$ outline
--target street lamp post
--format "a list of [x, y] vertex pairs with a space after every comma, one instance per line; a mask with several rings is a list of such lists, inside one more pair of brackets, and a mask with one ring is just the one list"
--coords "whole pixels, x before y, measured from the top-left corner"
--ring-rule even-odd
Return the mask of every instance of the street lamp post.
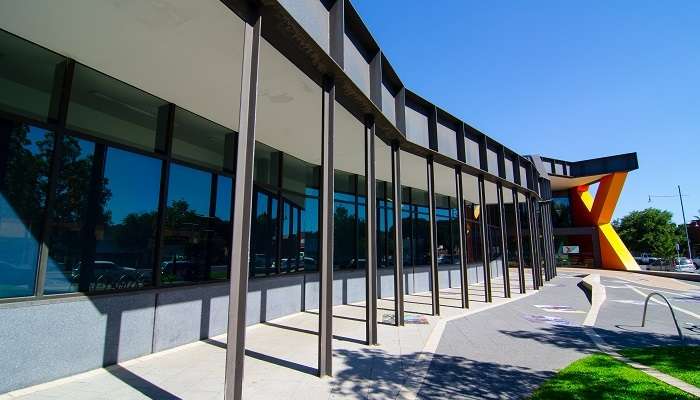
[[[680, 202], [683, 220], [683, 223], [685, 231], [687, 244], [688, 254], [688, 258], [692, 259], [692, 255], [691, 244], [689, 236], [688, 229], [686, 221], [683, 200], [683, 196], [681, 190], [680, 185], [678, 185], [678, 195]], [[675, 195], [667, 195], [659, 196], [649, 195], [649, 202], [651, 202], [653, 198], [666, 198], [675, 197]]]

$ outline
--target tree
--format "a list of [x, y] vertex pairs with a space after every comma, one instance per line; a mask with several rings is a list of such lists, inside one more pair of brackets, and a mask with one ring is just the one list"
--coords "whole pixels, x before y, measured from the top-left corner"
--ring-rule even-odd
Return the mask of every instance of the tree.
[[623, 241], [632, 252], [642, 253], [643, 252], [650, 253], [655, 256], [668, 259], [676, 255], [675, 244], [684, 242], [684, 238], [677, 226], [672, 220], [672, 213], [668, 211], [654, 208], [649, 208], [642, 211], [634, 211], [622, 218], [614, 221], [613, 225]]

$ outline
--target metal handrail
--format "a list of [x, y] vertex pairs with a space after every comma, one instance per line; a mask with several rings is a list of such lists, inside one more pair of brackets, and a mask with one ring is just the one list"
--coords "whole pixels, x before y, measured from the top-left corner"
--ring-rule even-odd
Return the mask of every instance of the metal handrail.
[[681, 341], [684, 341], [684, 337], [677, 321], [673, 308], [670, 303], [666, 298], [666, 297], [657, 292], [651, 292], [646, 298], [645, 302], [643, 315], [642, 322], [641, 326], [644, 327], [646, 318], [647, 312], [648, 303], [652, 296], [656, 295], [660, 297], [665, 301], [669, 308], [677, 330], [679, 336]]

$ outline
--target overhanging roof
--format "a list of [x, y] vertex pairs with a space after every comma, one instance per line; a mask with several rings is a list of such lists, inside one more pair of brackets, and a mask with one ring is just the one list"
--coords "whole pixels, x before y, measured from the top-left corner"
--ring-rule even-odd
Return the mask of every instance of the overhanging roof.
[[638, 169], [638, 161], [636, 153], [635, 152], [573, 162], [544, 157], [532, 156], [534, 164], [543, 170], [547, 175], [551, 183], [551, 189], [554, 191], [565, 190], [579, 186], [585, 185], [589, 185], [596, 182], [606, 175], [617, 172], [629, 172]]

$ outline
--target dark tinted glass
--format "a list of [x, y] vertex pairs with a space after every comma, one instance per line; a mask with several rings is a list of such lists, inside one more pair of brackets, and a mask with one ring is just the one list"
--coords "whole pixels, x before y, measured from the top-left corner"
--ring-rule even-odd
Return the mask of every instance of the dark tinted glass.
[[496, 184], [486, 181], [484, 184], [485, 191], [487, 218], [487, 231], [489, 243], [489, 252], [488, 257], [491, 274], [494, 277], [498, 277], [503, 276], [503, 262], [502, 258], [503, 252], [503, 246], [501, 234], [500, 209], [498, 198], [498, 189]]
[[8, 112], [45, 120], [54, 113], [51, 109], [51, 102], [55, 76], [61, 76], [65, 62], [64, 58], [27, 41], [0, 30], [0, 109]]
[[67, 126], [82, 133], [88, 133], [97, 137], [145, 150], [153, 151], [156, 147], [156, 131], [163, 133], [169, 108], [166, 102], [160, 99], [82, 65], [76, 65], [67, 120]]
[[218, 170], [234, 171], [233, 161], [235, 152], [235, 133], [228, 129], [180, 108], [177, 107], [173, 127], [173, 134], [172, 151], [173, 157], [191, 163]]
[[257, 141], [256, 144], [254, 158], [254, 183], [262, 185], [269, 185], [277, 187], [279, 184], [279, 163], [280, 153], [276, 150]]
[[459, 246], [457, 227], [457, 218], [456, 199], [444, 195], [436, 194], [436, 222], [437, 240], [438, 262], [438, 267], [445, 267], [458, 264]]
[[[154, 260], [155, 236], [162, 161], [152, 158], [109, 147], [106, 152], [106, 159], [104, 173], [104, 195], [106, 199], [105, 206], [98, 210], [95, 234], [96, 242], [92, 276], [89, 286], [89, 290], [129, 289], [151, 285]], [[84, 257], [83, 263], [90, 259]]]
[[503, 188], [503, 205], [506, 239], [505, 247], [506, 253], [507, 266], [509, 269], [509, 275], [511, 282], [511, 286], [512, 290], [518, 290], [516, 288], [519, 283], [519, 269], [518, 250], [517, 243], [518, 239], [517, 234], [517, 228], [515, 216], [515, 210], [516, 204], [513, 199], [513, 193], [512, 189]]
[[262, 190], [257, 190], [253, 199], [253, 215], [251, 235], [251, 242], [250, 273], [251, 277], [259, 277], [277, 273], [277, 247], [278, 237], [277, 233], [278, 219], [278, 200], [273, 194]]
[[358, 237], [360, 233], [358, 229], [358, 207], [355, 183], [356, 179], [354, 175], [338, 171], [335, 174], [334, 213], [334, 269], [349, 269], [358, 267], [357, 253], [358, 249]]
[[552, 222], [553, 226], [558, 228], [561, 227], [572, 227], [572, 218], [570, 202], [569, 195], [566, 193], [561, 194], [555, 193], [552, 199], [552, 208], [551, 206]]
[[[74, 292], [79, 290], [78, 283], [80, 262], [82, 254], [81, 250], [84, 242], [86, 214], [93, 170], [95, 151], [95, 143], [68, 136], [64, 136], [62, 143], [61, 160], [56, 187], [52, 221], [48, 243], [49, 253], [45, 283], [45, 293], [49, 294]], [[106, 196], [100, 196], [100, 208], [105, 206]]]
[[[203, 281], [214, 279], [225, 279], [227, 275], [227, 248], [226, 231], [228, 217], [224, 221], [212, 215], [212, 188], [217, 187], [217, 200], [219, 197], [217, 179], [210, 173], [172, 163], [170, 171], [170, 179], [163, 240], [162, 256], [160, 263], [162, 284], [173, 284]], [[230, 204], [230, 200], [222, 193], [222, 202]], [[230, 194], [230, 184], [224, 184], [224, 193], [227, 185]]]
[[49, 165], [53, 148], [54, 135], [49, 131], [0, 119], [0, 297], [31, 296], [34, 292], [39, 247], [38, 240], [43, 220], [48, 182]]
[[393, 207], [394, 203], [389, 195], [391, 191], [390, 184], [386, 182], [377, 181], [377, 236], [378, 268], [393, 268], [394, 262], [394, 224]]

